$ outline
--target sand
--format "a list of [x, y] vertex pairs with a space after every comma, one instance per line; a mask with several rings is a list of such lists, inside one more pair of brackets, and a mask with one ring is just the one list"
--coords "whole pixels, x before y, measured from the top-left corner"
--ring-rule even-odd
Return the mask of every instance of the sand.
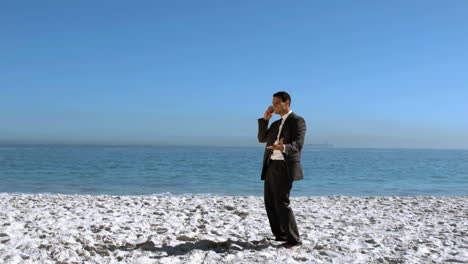
[[210, 196], [92, 196], [88, 195], [12, 194], [2, 193], [0, 197], [0, 263], [322, 263], [468, 263], [468, 196], [446, 197], [422, 197], [418, 196], [400, 197], [351, 197], [345, 196], [295, 197], [291, 199], [291, 205], [295, 213], [303, 245], [292, 249], [286, 249], [273, 239], [265, 211], [262, 197]]

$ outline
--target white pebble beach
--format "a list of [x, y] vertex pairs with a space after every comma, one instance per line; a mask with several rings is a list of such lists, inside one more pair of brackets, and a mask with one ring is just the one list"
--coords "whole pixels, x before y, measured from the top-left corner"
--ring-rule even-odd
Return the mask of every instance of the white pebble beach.
[[134, 196], [35, 194], [15, 194], [1, 193], [0, 198], [0, 263], [217, 263], [468, 263], [468, 196], [455, 196], [361, 197], [339, 196], [291, 197], [291, 206], [295, 214], [303, 245], [290, 249], [281, 247], [281, 242], [274, 241], [267, 218], [262, 197], [250, 196]]

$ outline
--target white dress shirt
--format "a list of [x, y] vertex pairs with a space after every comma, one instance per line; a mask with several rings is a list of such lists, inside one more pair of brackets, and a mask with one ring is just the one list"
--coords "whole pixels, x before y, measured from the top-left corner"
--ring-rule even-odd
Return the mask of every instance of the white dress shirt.
[[[279, 144], [279, 137], [281, 133], [283, 125], [288, 116], [292, 113], [292, 110], [289, 111], [289, 112], [281, 117], [281, 124], [280, 124], [277, 136], [277, 138], [274, 144]], [[273, 150], [273, 152], [271, 156], [271, 160], [284, 160], [284, 157], [281, 151], [279, 150]], [[286, 153], [286, 147], [284, 147], [283, 153]]]

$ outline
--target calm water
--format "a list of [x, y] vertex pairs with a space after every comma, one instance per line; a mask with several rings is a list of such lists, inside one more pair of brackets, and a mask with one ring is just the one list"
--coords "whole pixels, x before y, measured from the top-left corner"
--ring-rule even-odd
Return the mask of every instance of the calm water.
[[[166, 147], [144, 146], [80, 146], [54, 145], [16, 146], [0, 145], [0, 192], [19, 193], [107, 194], [118, 195], [163, 194], [212, 194], [235, 195], [263, 195], [263, 183], [260, 179], [260, 173], [264, 147]], [[310, 149], [306, 147], [303, 152], [303, 164], [305, 179], [294, 183], [292, 196], [344, 195], [363, 196], [410, 195], [468, 195], [468, 150], [417, 150], [393, 149]]]

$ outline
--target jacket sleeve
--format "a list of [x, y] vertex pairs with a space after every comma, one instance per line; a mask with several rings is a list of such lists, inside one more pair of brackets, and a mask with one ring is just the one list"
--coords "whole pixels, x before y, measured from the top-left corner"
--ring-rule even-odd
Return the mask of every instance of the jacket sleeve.
[[300, 116], [297, 120], [297, 127], [292, 136], [291, 141], [289, 144], [285, 144], [285, 154], [290, 155], [301, 151], [304, 144], [304, 139], [306, 132], [306, 125], [305, 120], [301, 117]]
[[258, 119], [258, 141], [261, 143], [263, 143], [267, 141], [267, 136], [269, 131], [268, 126], [269, 120], [266, 120], [262, 118]]

